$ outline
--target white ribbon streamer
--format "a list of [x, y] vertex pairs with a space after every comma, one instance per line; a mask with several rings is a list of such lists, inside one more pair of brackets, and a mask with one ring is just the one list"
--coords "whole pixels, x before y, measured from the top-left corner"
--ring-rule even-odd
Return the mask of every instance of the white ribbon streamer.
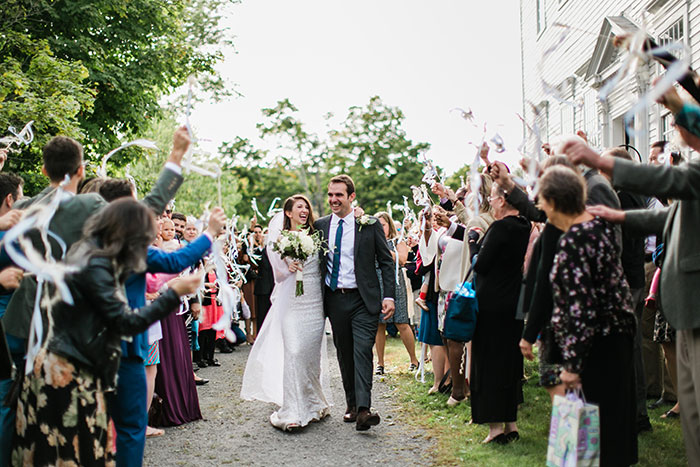
[[115, 154], [120, 151], [128, 147], [135, 146], [141, 147], [145, 149], [158, 150], [158, 148], [155, 142], [145, 139], [138, 139], [133, 141], [125, 143], [113, 150], [108, 153], [102, 158], [100, 166], [97, 171], [97, 175], [100, 177], [107, 177], [107, 163], [110, 158]]

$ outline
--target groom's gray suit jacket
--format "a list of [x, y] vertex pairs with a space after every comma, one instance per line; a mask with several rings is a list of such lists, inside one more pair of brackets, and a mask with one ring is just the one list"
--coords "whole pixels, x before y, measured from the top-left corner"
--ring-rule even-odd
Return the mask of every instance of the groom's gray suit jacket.
[[[381, 224], [375, 217], [374, 224], [361, 225], [356, 221], [354, 226], [355, 230], [354, 249], [353, 255], [356, 280], [358, 290], [368, 311], [373, 314], [380, 314], [382, 307], [382, 299], [387, 298], [395, 298], [395, 265], [384, 234]], [[326, 216], [314, 222], [314, 228], [320, 232], [324, 242], [324, 247], [328, 249], [329, 253], [325, 254], [321, 252], [321, 263], [322, 289], [325, 293], [326, 277], [328, 273], [328, 259], [332, 253], [330, 253], [332, 242], [328, 241], [331, 220], [331, 216]], [[382, 273], [383, 297], [380, 288], [379, 279], [376, 271], [377, 263]]]

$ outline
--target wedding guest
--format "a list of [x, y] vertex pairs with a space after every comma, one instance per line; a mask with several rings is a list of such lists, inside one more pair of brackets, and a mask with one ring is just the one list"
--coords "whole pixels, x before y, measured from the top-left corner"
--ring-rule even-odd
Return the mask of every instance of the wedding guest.
[[[645, 254], [644, 249], [645, 237], [622, 225], [622, 248], [621, 259], [624, 273], [628, 283], [633, 300], [633, 307], [638, 324], [641, 323], [644, 305], [645, 272], [644, 267]], [[634, 364], [637, 406], [637, 426], [639, 432], [653, 430], [647, 413], [646, 382], [642, 352], [642, 339], [640, 326], [637, 326], [634, 344]], [[646, 199], [641, 195], [617, 188], [616, 193], [620, 201], [621, 210], [646, 209]], [[603, 154], [633, 162], [632, 156], [622, 146], [606, 150]]]
[[217, 339], [224, 339], [224, 330], [217, 331], [211, 327], [223, 316], [223, 309], [221, 305], [217, 300], [218, 286], [216, 283], [217, 277], [216, 271], [210, 270], [205, 276], [205, 292], [202, 301], [202, 309], [199, 321], [199, 342], [201, 355], [201, 359], [198, 363], [199, 367], [203, 368], [209, 366], [221, 366], [220, 362], [214, 358], [215, 344]]
[[[24, 181], [19, 176], [4, 171], [0, 176], [0, 217], [10, 213], [15, 202], [22, 197]], [[14, 409], [3, 404], [0, 407], [0, 465], [10, 465], [10, 458], [15, 420], [15, 413]], [[8, 303], [23, 276], [23, 270], [13, 266], [8, 266], [0, 271], [0, 319], [4, 314]], [[25, 350], [25, 341], [6, 334], [0, 322], [0, 332], [4, 334], [8, 345], [8, 362], [13, 361], [17, 369], [22, 368], [22, 363]], [[3, 373], [0, 377], [0, 401], [4, 401], [11, 389], [13, 381], [11, 377], [13, 370], [9, 367], [2, 369]], [[6, 230], [2, 229], [0, 233], [0, 239], [5, 236]], [[20, 211], [14, 211], [18, 216]], [[11, 227], [7, 224], [4, 228]]]
[[433, 386], [428, 390], [428, 394], [434, 394], [439, 391], [440, 383], [449, 368], [443, 342], [438, 327], [438, 289], [436, 285], [435, 268], [434, 262], [437, 261], [438, 235], [435, 230], [437, 225], [433, 223], [433, 215], [431, 210], [427, 209], [421, 212], [420, 217], [425, 219], [423, 231], [419, 243], [419, 248], [417, 274], [424, 277], [424, 284], [427, 284], [424, 300], [425, 307], [421, 314], [421, 319], [417, 338], [419, 342], [429, 346], [433, 369], [434, 379]]
[[[122, 358], [119, 366], [117, 391], [108, 395], [109, 412], [113, 418], [117, 432], [117, 453], [116, 460], [118, 465], [135, 466], [141, 465], [143, 457], [148, 419], [147, 414], [147, 386], [143, 362], [147, 359], [149, 349], [147, 332], [132, 337], [132, 341], [122, 341]], [[149, 248], [147, 254], [147, 273], [178, 273], [198, 262], [211, 247], [213, 239], [225, 223], [225, 214], [221, 208], [214, 208], [210, 217], [210, 222], [206, 232], [192, 241], [187, 247], [168, 253], [155, 248]], [[137, 309], [145, 305], [146, 279], [145, 273], [132, 274], [126, 281], [126, 289], [127, 299], [130, 307]], [[189, 401], [188, 407], [193, 407], [189, 412], [194, 419], [201, 418], [196, 391], [193, 383], [185, 379], [178, 386], [178, 392]], [[117, 182], [104, 195], [107, 202], [126, 197], [133, 198], [135, 194], [131, 184]], [[109, 185], [113, 181], [107, 180], [104, 185]], [[170, 314], [166, 320], [172, 319]]]
[[[388, 323], [395, 323], [403, 343], [409, 355], [410, 361], [409, 372], [418, 369], [418, 361], [415, 354], [415, 344], [413, 332], [410, 326], [410, 320], [408, 310], [408, 294], [405, 274], [403, 270], [408, 254], [408, 248], [403, 240], [399, 241], [398, 233], [388, 212], [380, 212], [374, 215], [382, 226], [386, 240], [395, 262], [397, 262], [395, 312], [391, 318], [384, 320], [380, 314], [375, 343], [378, 361], [375, 374], [384, 375], [384, 354], [386, 342], [386, 329]], [[380, 290], [383, 297], [381, 269], [377, 268], [377, 273], [380, 279]]]
[[267, 246], [264, 245], [263, 227], [257, 224], [254, 228], [254, 236], [256, 245], [260, 244], [263, 247], [256, 246], [256, 254], [260, 257], [257, 268], [257, 277], [254, 290], [257, 314], [256, 321], [257, 331], [259, 332], [262, 327], [266, 316], [271, 306], [271, 296], [274, 286], [274, 279], [273, 272], [268, 255]]
[[[86, 223], [84, 239], [73, 246], [67, 257], [67, 262], [80, 268], [78, 272], [68, 275], [67, 280], [75, 305], [59, 302], [53, 309], [51, 339], [35, 360], [33, 370], [24, 380], [17, 410], [17, 423], [13, 459], [35, 465], [52, 465], [71, 462], [82, 465], [113, 463], [112, 438], [104, 392], [115, 387], [120, 351], [120, 336], [142, 333], [153, 322], [169, 313], [179, 303], [179, 296], [195, 292], [201, 278], [195, 275], [176, 280], [164, 295], [152, 304], [137, 310], [130, 310], [120, 291], [130, 273], [145, 269], [147, 249], [155, 236], [155, 218], [150, 210], [133, 199], [122, 199], [111, 204]], [[56, 439], [65, 439], [71, 442], [59, 443]], [[45, 435], [47, 428], [52, 436]]]
[[[116, 462], [121, 465], [141, 465], [145, 440], [145, 403], [146, 385], [142, 354], [132, 359], [133, 354], [124, 351], [120, 367], [119, 384], [130, 388], [119, 392], [135, 395], [127, 400], [131, 402], [117, 410], [111, 410], [119, 436], [117, 442], [119, 450]], [[43, 168], [50, 181], [49, 186], [33, 198], [19, 201], [14, 206], [19, 209], [25, 209], [35, 204], [47, 204], [68, 175], [69, 181], [62, 188], [69, 193], [75, 193], [80, 182], [84, 177], [83, 148], [75, 139], [59, 136], [51, 139], [43, 149]], [[66, 248], [70, 248], [79, 238], [86, 219], [106, 206], [106, 200], [96, 192], [74, 195], [60, 204], [49, 225], [49, 229], [65, 242]], [[167, 203], [174, 195], [182, 182], [180, 163], [190, 144], [187, 128], [181, 127], [174, 133], [172, 150], [152, 191], [141, 201], [156, 214], [161, 213]], [[27, 339], [36, 292], [36, 278], [25, 276], [9, 304], [3, 320], [7, 333], [21, 339]], [[63, 253], [61, 248], [52, 248], [51, 254], [58, 260]], [[41, 242], [35, 242], [42, 252]], [[145, 292], [145, 278], [141, 294]]]
[[479, 313], [472, 342], [473, 356], [471, 360], [471, 402], [473, 423], [489, 423], [489, 433], [483, 443], [495, 442], [501, 444], [520, 439], [516, 422], [518, 404], [523, 400], [520, 382], [523, 372], [523, 362], [518, 343], [523, 327], [523, 320], [515, 318], [522, 277], [523, 262], [530, 234], [530, 224], [505, 198], [506, 194], [498, 184], [494, 183], [488, 199], [495, 219], [481, 241], [474, 266], [476, 295], [479, 306]]
[[601, 465], [629, 465], [637, 463], [637, 440], [633, 345], [635, 330], [635, 321], [630, 290], [624, 275], [619, 253], [619, 245], [614, 241], [616, 234], [611, 224], [586, 212], [584, 182], [581, 176], [568, 168], [558, 166], [548, 169], [540, 180], [539, 203], [551, 223], [563, 231], [550, 276], [553, 288], [554, 307], [552, 325], [556, 341], [562, 351], [562, 367], [561, 380], [569, 388], [582, 387], [586, 400], [598, 404], [600, 412]]
[[[467, 275], [472, 263], [470, 253], [481, 240], [494, 220], [491, 205], [488, 199], [492, 188], [492, 180], [490, 176], [481, 174], [481, 182], [478, 195], [479, 205], [478, 215], [471, 217], [464, 205], [467, 192], [458, 190], [457, 194], [446, 188], [445, 194], [453, 204], [456, 212], [461, 212], [460, 222], [466, 220], [465, 225], [458, 224], [443, 213], [437, 212], [436, 217], [438, 224], [447, 229], [446, 234], [461, 243], [460, 248], [461, 253], [459, 275], [455, 284], [460, 284], [468, 279]], [[466, 383], [469, 378], [469, 365], [465, 363], [465, 359], [471, 354], [472, 342], [466, 343], [449, 339], [445, 339], [446, 348], [450, 367], [456, 376], [452, 378], [452, 390], [450, 398], [447, 402], [448, 406], [455, 406], [464, 400], [471, 393]], [[466, 203], [473, 207], [474, 196]]]
[[177, 212], [172, 212], [171, 219], [174, 225], [176, 234], [176, 238], [178, 241], [182, 239], [184, 232], [184, 230], [187, 220], [185, 215], [181, 213]]

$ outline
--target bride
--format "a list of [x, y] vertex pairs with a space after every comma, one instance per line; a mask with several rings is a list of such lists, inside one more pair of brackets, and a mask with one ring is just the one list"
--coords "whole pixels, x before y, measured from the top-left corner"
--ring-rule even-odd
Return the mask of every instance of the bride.
[[[270, 223], [267, 242], [269, 259], [274, 272], [275, 285], [271, 299], [272, 305], [248, 358], [242, 384], [241, 397], [246, 400], [257, 400], [274, 403], [280, 407], [270, 415], [270, 423], [279, 429], [291, 432], [329, 415], [328, 384], [322, 385], [321, 371], [322, 355], [325, 360], [325, 320], [321, 287], [321, 276], [319, 255], [313, 255], [303, 264], [288, 259], [283, 260], [272, 248], [282, 230], [313, 229], [313, 212], [309, 201], [304, 195], [293, 195], [285, 201], [282, 212], [276, 215]], [[304, 295], [295, 296], [296, 270], [303, 270]], [[325, 384], [327, 372], [323, 371], [324, 380]]]

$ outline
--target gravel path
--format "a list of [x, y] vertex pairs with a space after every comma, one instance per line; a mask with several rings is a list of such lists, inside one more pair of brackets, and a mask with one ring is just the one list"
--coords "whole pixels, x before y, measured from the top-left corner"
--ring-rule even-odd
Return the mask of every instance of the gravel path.
[[238, 347], [234, 353], [216, 355], [223, 366], [216, 368], [208, 367], [200, 370], [197, 375], [210, 379], [209, 384], [199, 387], [200, 404], [204, 420], [173, 428], [167, 428], [164, 436], [147, 440], [145, 459], [145, 466], [195, 465], [199, 466], [220, 465], [288, 465], [308, 466], [382, 464], [391, 465], [425, 465], [430, 463], [428, 455], [430, 444], [418, 430], [401, 424], [397, 405], [392, 401], [390, 388], [385, 384], [375, 380], [373, 390], [374, 407], [382, 416], [381, 424], [365, 432], [357, 432], [354, 425], [341, 422], [346, 407], [333, 343], [329, 339], [328, 344], [334, 405], [330, 417], [319, 423], [312, 424], [300, 432], [291, 434], [281, 432], [270, 425], [268, 417], [275, 407], [271, 404], [243, 401], [239, 397], [243, 371], [250, 349], [249, 345]]

